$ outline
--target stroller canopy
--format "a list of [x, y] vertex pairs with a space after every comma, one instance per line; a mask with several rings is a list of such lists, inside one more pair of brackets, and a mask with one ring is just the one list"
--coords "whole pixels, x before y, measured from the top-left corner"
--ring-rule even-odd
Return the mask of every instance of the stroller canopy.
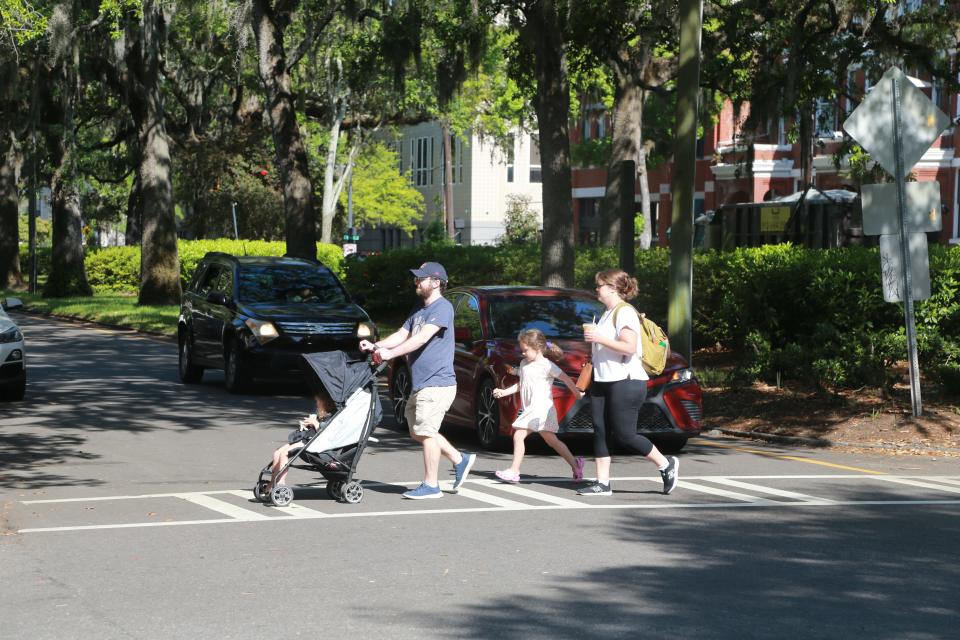
[[352, 393], [367, 383], [371, 378], [371, 369], [365, 361], [350, 362], [343, 351], [330, 351], [306, 354], [302, 356], [301, 366], [306, 380], [312, 390], [324, 390], [338, 406], [343, 405]]

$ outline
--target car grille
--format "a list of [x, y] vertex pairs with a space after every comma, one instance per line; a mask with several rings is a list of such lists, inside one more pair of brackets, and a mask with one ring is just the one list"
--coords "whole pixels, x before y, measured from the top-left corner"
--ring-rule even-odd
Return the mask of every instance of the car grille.
[[702, 422], [702, 411], [700, 405], [694, 402], [687, 400], [680, 400], [681, 404], [694, 422]]
[[[673, 433], [674, 429], [668, 418], [657, 405], [646, 403], [641, 409], [638, 416], [637, 426], [638, 432], [648, 433], [661, 432]], [[589, 404], [580, 409], [567, 423], [565, 431], [569, 433], [593, 432], [593, 425], [591, 412]]]
[[658, 432], [673, 432], [674, 430], [668, 418], [658, 406], [653, 404], [647, 403], [642, 406], [638, 416], [637, 426], [638, 430], [645, 433]]
[[351, 322], [286, 322], [277, 324], [280, 330], [286, 334], [296, 336], [309, 336], [313, 335], [332, 336], [353, 336], [355, 324]]

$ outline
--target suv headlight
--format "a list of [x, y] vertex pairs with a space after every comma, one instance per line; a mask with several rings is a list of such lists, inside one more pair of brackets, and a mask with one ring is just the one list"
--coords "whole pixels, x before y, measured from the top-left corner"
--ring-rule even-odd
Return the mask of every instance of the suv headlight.
[[18, 342], [23, 340], [23, 335], [16, 325], [6, 330], [0, 333], [0, 343], [9, 343]]
[[270, 321], [261, 321], [253, 319], [246, 319], [245, 324], [251, 331], [261, 345], [263, 345], [278, 337], [279, 334], [275, 326]]
[[693, 370], [688, 368], [680, 370], [674, 372], [671, 377], [670, 382], [686, 382], [692, 379], [694, 374]]
[[376, 331], [374, 323], [368, 322], [359, 322], [357, 329], [357, 337], [362, 339], [369, 338], [375, 335]]

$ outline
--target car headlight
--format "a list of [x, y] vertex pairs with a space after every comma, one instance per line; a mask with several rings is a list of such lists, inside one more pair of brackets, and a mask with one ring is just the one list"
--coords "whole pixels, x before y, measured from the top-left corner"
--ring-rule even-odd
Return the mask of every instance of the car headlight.
[[686, 382], [692, 379], [694, 374], [693, 370], [688, 368], [676, 371], [672, 374], [670, 381], [673, 382]]
[[362, 339], [367, 338], [374, 336], [376, 331], [374, 323], [368, 322], [359, 322], [357, 329], [357, 337]]
[[6, 330], [0, 333], [0, 343], [8, 343], [23, 341], [23, 335], [16, 325]]
[[275, 326], [270, 321], [261, 321], [253, 319], [246, 319], [245, 324], [251, 331], [261, 345], [265, 344], [278, 337], [279, 334]]

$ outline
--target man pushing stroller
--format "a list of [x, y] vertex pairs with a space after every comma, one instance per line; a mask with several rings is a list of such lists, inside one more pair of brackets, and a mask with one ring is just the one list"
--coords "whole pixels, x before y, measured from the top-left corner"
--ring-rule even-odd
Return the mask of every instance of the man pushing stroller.
[[476, 459], [476, 454], [459, 452], [439, 431], [445, 414], [453, 402], [457, 389], [454, 368], [454, 311], [450, 302], [442, 296], [448, 281], [444, 266], [435, 262], [426, 262], [418, 269], [411, 269], [418, 297], [422, 300], [422, 306], [414, 310], [400, 329], [386, 338], [375, 343], [365, 340], [360, 341], [362, 351], [374, 352], [376, 358], [386, 361], [399, 356], [409, 355], [412, 380], [411, 395], [405, 409], [405, 416], [412, 438], [423, 446], [424, 480], [418, 487], [403, 494], [406, 499], [422, 499], [441, 498], [443, 494], [439, 487], [438, 470], [441, 454], [453, 462], [455, 474], [452, 492], [457, 492], [469, 473]]

